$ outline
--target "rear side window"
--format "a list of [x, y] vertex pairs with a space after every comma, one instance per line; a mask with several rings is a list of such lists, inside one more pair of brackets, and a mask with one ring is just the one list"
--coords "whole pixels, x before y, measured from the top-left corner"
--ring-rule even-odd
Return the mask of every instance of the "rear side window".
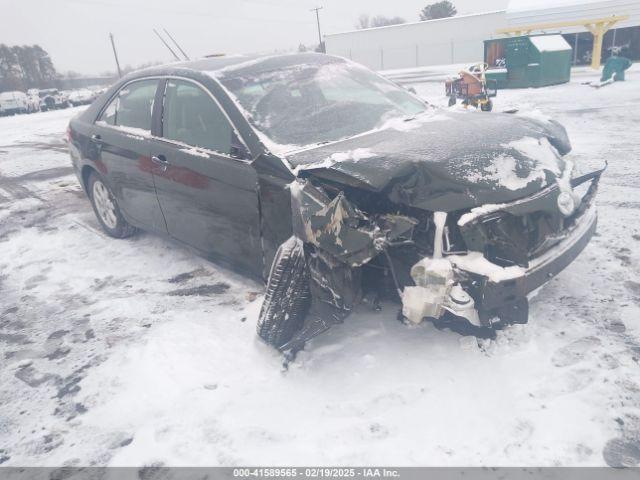
[[98, 122], [103, 122], [109, 125], [140, 129], [150, 132], [151, 128], [151, 120], [154, 100], [158, 84], [158, 80], [144, 80], [131, 83], [122, 88], [104, 111], [100, 117]]
[[232, 142], [234, 134], [232, 127], [223, 112], [211, 96], [195, 84], [186, 81], [176, 80], [169, 80], [167, 83], [163, 114], [163, 137], [195, 147], [199, 147], [226, 154], [230, 154], [232, 150]]

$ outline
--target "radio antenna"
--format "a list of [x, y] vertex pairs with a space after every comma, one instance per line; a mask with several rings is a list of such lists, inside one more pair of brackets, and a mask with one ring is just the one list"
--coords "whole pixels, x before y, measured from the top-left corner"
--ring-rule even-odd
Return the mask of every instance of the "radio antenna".
[[181, 59], [177, 56], [175, 52], [168, 44], [164, 39], [158, 32], [155, 28], [153, 30], [154, 32], [162, 42], [165, 46], [171, 53], [174, 56], [175, 60], [180, 61]]
[[165, 33], [175, 45], [185, 58], [186, 60], [190, 60], [189, 56], [188, 56], [178, 43], [173, 37], [167, 30], [168, 29], [163, 28], [163, 29]]

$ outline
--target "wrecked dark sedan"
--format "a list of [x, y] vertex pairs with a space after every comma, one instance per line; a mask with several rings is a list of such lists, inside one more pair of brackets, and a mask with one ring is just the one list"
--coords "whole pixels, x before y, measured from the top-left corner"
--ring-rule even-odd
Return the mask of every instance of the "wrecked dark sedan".
[[346, 60], [319, 54], [295, 54], [265, 57], [221, 57], [141, 70], [122, 79], [69, 125], [69, 143], [74, 167], [104, 230], [113, 237], [126, 238], [138, 228], [167, 235], [211, 259], [267, 281], [266, 294], [258, 322], [258, 333], [266, 342], [284, 351], [297, 351], [309, 339], [343, 320], [364, 297], [374, 305], [380, 300], [397, 300], [401, 319], [418, 324], [426, 319], [453, 329], [491, 332], [505, 324], [528, 321], [527, 295], [565, 268], [584, 248], [596, 229], [595, 195], [601, 171], [579, 174], [568, 154], [571, 147], [564, 128], [554, 121], [507, 114], [487, 115], [437, 109], [375, 73]]

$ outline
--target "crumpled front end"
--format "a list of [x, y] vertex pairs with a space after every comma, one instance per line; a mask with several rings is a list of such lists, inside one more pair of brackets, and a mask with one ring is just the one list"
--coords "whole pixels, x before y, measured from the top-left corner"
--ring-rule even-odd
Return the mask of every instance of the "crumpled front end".
[[364, 285], [368, 275], [367, 266], [377, 259], [393, 245], [409, 242], [419, 221], [409, 215], [379, 212], [367, 213], [354, 204], [343, 191], [332, 192], [307, 180], [299, 179], [290, 184], [293, 221], [293, 234], [304, 243], [306, 263], [308, 269], [312, 304], [303, 326], [282, 349], [295, 351], [303, 346], [306, 341], [344, 319], [362, 299]]
[[526, 322], [528, 314], [527, 295], [565, 268], [584, 248], [596, 229], [595, 197], [602, 170], [576, 178], [570, 178], [570, 170], [554, 184], [528, 197], [502, 204], [492, 204], [454, 212], [432, 212], [399, 205], [352, 189], [320, 184], [309, 179], [298, 179], [291, 184], [293, 220], [293, 234], [304, 242], [312, 296], [312, 307], [303, 327], [284, 348], [299, 349], [305, 341], [344, 319], [363, 298], [373, 294], [375, 298], [400, 300], [402, 317], [416, 324], [428, 319], [450, 326], [456, 324], [485, 329], [504, 323]]
[[[496, 117], [493, 122], [479, 123], [472, 114], [465, 127], [474, 126], [473, 146], [469, 139], [451, 144], [429, 143], [431, 120], [440, 132], [444, 125], [456, 126], [465, 119], [453, 115], [437, 121], [427, 116], [404, 128], [401, 135], [388, 130], [332, 146], [325, 146], [296, 154], [298, 177], [291, 185], [293, 232], [304, 244], [312, 296], [311, 314], [290, 345], [294, 348], [335, 323], [341, 322], [363, 298], [375, 307], [381, 299], [401, 301], [401, 318], [417, 324], [428, 318], [439, 325], [483, 334], [497, 325], [528, 321], [528, 294], [565, 268], [584, 248], [595, 231], [596, 220], [594, 200], [602, 169], [576, 178], [571, 158], [566, 156], [571, 148], [564, 128], [554, 122], [535, 122], [520, 118]], [[318, 157], [315, 163], [306, 157]]]

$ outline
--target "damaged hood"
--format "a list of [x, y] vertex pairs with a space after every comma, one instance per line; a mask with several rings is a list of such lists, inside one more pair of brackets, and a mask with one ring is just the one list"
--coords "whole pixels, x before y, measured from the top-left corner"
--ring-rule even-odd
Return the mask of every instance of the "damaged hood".
[[570, 151], [571, 147], [565, 129], [555, 121], [534, 119], [516, 115], [473, 112], [457, 112], [433, 110], [410, 120], [396, 119], [388, 122], [383, 128], [341, 141], [309, 149], [292, 154], [286, 158], [300, 177], [314, 177], [372, 191], [385, 192], [393, 202], [433, 211], [451, 211], [469, 208], [489, 203], [503, 203], [526, 197], [553, 183], [564, 172], [565, 164], [561, 157]]

